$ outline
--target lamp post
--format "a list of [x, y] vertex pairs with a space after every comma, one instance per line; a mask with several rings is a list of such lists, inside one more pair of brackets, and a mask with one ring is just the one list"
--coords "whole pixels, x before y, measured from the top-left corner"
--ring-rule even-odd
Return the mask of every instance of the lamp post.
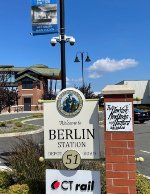
[[65, 89], [66, 87], [66, 69], [65, 54], [65, 25], [64, 10], [64, 0], [60, 0], [60, 38], [61, 42], [60, 40], [61, 50], [61, 73], [62, 85], [62, 89]]
[[60, 43], [61, 57], [61, 89], [65, 89], [66, 87], [66, 69], [65, 52], [65, 43], [68, 42], [69, 42], [71, 46], [74, 45], [75, 41], [75, 38], [71, 36], [66, 36], [65, 33], [65, 11], [64, 0], [59, 0], [60, 10], [60, 29], [59, 36], [57, 37], [53, 37], [51, 40], [51, 45], [54, 46], [59, 42]]
[[[84, 91], [84, 54], [85, 52], [77, 52], [76, 57], [74, 61], [75, 62], [80, 62], [79, 57], [78, 59], [78, 54], [80, 53], [81, 58], [82, 70], [82, 77], [83, 89]], [[90, 62], [91, 60], [89, 57], [88, 52], [86, 52], [86, 56], [87, 54], [85, 61], [86, 62]]]

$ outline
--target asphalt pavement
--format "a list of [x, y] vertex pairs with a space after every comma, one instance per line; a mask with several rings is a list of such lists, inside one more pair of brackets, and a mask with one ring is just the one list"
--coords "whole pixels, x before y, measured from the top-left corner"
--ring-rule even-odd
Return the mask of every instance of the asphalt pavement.
[[135, 133], [135, 137], [136, 153], [136, 157], [142, 157], [144, 158], [144, 162], [137, 162], [137, 170], [141, 173], [149, 177], [150, 177], [150, 121], [148, 121], [143, 124], [138, 124], [138, 123], [134, 125]]
[[1, 114], [0, 117], [0, 121], [3, 121], [15, 119], [23, 117], [29, 116], [35, 113], [22, 113], [24, 112], [21, 113], [17, 112], [19, 113], [15, 113], [11, 114], [12, 113], [8, 114]]
[[31, 124], [43, 127], [44, 126], [44, 122], [43, 118], [39, 119], [38, 119], [27, 121], [24, 123]]

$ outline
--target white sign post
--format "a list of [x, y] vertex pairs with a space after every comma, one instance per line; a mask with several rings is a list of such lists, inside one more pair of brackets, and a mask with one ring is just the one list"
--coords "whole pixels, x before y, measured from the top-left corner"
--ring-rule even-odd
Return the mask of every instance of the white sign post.
[[[85, 100], [84, 96], [79, 90], [72, 88], [68, 88], [61, 91], [57, 97], [55, 101], [44, 103], [44, 145], [45, 159], [62, 159], [64, 165], [69, 169], [75, 169], [80, 165], [81, 159], [99, 159], [99, 131], [98, 108], [98, 101], [94, 100]], [[76, 171], [68, 170], [50, 170], [46, 169], [46, 194], [82, 194], [80, 193], [89, 194], [100, 194], [100, 171], [94, 171], [80, 170]]]
[[132, 114], [132, 102], [107, 102], [105, 103], [106, 109], [106, 131], [120, 131], [127, 132], [132, 131], [133, 127]]
[[73, 88], [67, 88], [60, 93], [57, 97], [56, 101], [44, 103], [44, 139], [45, 155], [45, 159], [62, 159], [63, 154], [68, 150], [73, 150], [77, 151], [80, 155], [82, 159], [99, 159], [99, 132], [98, 109], [98, 101], [94, 100], [90, 101], [85, 100], [84, 96], [80, 91]]
[[48, 169], [50, 170], [46, 170], [46, 194], [82, 194], [80, 193], [89, 194], [100, 194], [100, 172], [95, 171], [81, 170], [76, 171], [56, 170], [52, 170]]

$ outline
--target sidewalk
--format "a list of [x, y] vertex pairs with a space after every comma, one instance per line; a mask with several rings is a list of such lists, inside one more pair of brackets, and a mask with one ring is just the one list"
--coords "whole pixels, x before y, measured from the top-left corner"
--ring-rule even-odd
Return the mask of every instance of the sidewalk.
[[41, 110], [39, 111], [20, 111], [18, 112], [14, 111], [16, 112], [12, 111], [9, 113], [8, 111], [6, 112], [2, 112], [0, 115], [1, 117], [1, 115], [5, 115], [9, 114], [7, 115], [12, 114], [26, 113], [43, 113], [45, 111]]

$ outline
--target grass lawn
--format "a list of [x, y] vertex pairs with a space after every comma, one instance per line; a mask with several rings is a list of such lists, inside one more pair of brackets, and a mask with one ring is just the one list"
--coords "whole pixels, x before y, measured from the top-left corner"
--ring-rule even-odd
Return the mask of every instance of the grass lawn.
[[41, 113], [35, 113], [35, 114], [21, 118], [17, 119], [15, 119], [7, 121], [0, 122], [0, 134], [9, 133], [21, 132], [25, 132], [39, 129], [41, 127], [39, 126], [35, 126], [31, 124], [25, 124], [21, 122], [23, 121], [35, 118], [43, 118], [43, 114]]

